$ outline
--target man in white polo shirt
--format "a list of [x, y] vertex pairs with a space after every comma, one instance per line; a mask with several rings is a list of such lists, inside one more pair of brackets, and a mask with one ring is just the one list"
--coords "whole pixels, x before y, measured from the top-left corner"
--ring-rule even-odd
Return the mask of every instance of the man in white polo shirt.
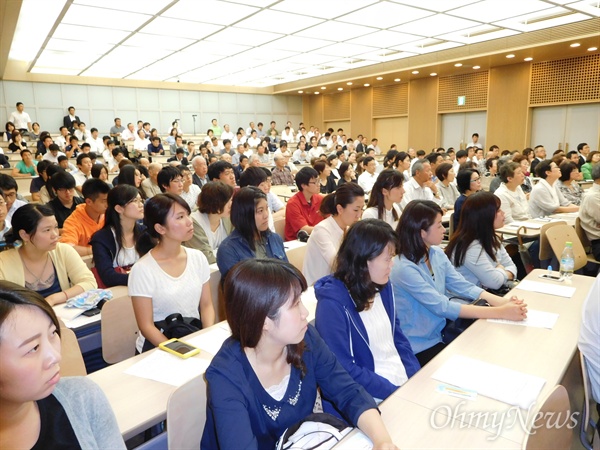
[[432, 174], [430, 162], [425, 159], [414, 163], [411, 170], [412, 176], [410, 180], [404, 184], [405, 192], [400, 205], [403, 210], [409, 202], [413, 200], [429, 200], [441, 204], [440, 196], [436, 185], [432, 181]]
[[28, 131], [32, 131], [32, 126], [31, 119], [28, 113], [24, 112], [24, 104], [21, 102], [16, 102], [16, 110], [9, 116], [9, 121], [13, 123], [16, 129], [20, 131], [22, 134], [27, 135]]

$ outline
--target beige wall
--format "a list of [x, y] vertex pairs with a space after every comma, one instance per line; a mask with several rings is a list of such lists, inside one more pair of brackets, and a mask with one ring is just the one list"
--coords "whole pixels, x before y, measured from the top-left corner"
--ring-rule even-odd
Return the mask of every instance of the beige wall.
[[389, 149], [392, 144], [396, 144], [399, 150], [407, 149], [408, 145], [408, 117], [394, 117], [392, 118], [378, 118], [374, 120], [374, 132], [373, 137], [378, 138], [378, 144], [382, 151]]

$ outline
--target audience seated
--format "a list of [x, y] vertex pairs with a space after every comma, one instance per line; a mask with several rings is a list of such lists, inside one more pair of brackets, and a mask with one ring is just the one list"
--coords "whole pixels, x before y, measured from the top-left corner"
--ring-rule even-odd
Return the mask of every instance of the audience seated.
[[28, 148], [20, 151], [21, 160], [16, 163], [10, 175], [14, 178], [34, 177], [38, 175], [36, 168], [39, 161], [34, 160], [32, 155]]
[[460, 195], [455, 185], [456, 174], [452, 164], [448, 162], [443, 162], [436, 167], [436, 171], [435, 173], [438, 180], [436, 184], [441, 200], [440, 206], [447, 210], [453, 210], [456, 202]]
[[574, 205], [563, 196], [556, 183], [561, 175], [561, 171], [555, 162], [548, 160], [543, 160], [536, 165], [536, 175], [541, 178], [533, 188], [529, 200], [529, 210], [531, 217], [536, 218], [548, 216], [552, 214], [578, 211], [578, 206]]
[[460, 169], [456, 177], [457, 189], [461, 194], [454, 204], [454, 216], [453, 214], [454, 228], [456, 229], [459, 223], [461, 214], [461, 208], [467, 197], [481, 190], [481, 175], [476, 169]]
[[228, 272], [237, 262], [250, 258], [274, 258], [288, 262], [281, 237], [270, 230], [268, 226], [269, 214], [266, 194], [257, 187], [249, 186], [240, 189], [234, 197], [231, 208], [231, 222], [235, 229], [220, 245], [217, 255], [217, 263], [223, 279]]
[[505, 216], [505, 223], [509, 224], [515, 221], [525, 221], [531, 218], [529, 211], [529, 207], [527, 198], [522, 189], [524, 176], [522, 165], [514, 162], [510, 162], [502, 166], [500, 170], [499, 177], [502, 182], [501, 186], [493, 193], [501, 199], [501, 208]]
[[495, 231], [504, 225], [504, 213], [501, 207], [501, 199], [490, 192], [480, 191], [467, 198], [463, 206], [463, 218], [455, 230], [445, 251], [456, 270], [469, 282], [483, 288], [497, 290], [505, 286], [508, 281], [516, 279], [517, 275], [517, 268], [506, 251]]
[[50, 181], [51, 186], [56, 195], [56, 196], [46, 204], [53, 209], [55, 217], [57, 221], [59, 230], [63, 228], [65, 220], [75, 211], [76, 207], [84, 202], [83, 198], [79, 197], [75, 191], [75, 179], [70, 173], [63, 171], [59, 171], [53, 175]]
[[600, 151], [592, 151], [587, 155], [586, 162], [581, 167], [581, 171], [583, 175], [583, 180], [591, 180], [593, 179], [592, 175], [593, 167], [600, 163]]
[[226, 161], [216, 161], [216, 162], [209, 164], [207, 174], [209, 181], [221, 181], [235, 188], [235, 176], [232, 164]]
[[580, 206], [579, 215], [581, 225], [591, 243], [592, 254], [597, 261], [600, 261], [600, 173], [600, 164], [596, 164], [592, 171], [593, 186], [587, 190]]
[[37, 292], [44, 297], [49, 304], [53, 305], [66, 302], [70, 298], [89, 290], [98, 288], [93, 275], [74, 249], [69, 245], [58, 242], [59, 238], [57, 223], [52, 210], [48, 206], [28, 204], [18, 209], [12, 219], [12, 233], [6, 236], [7, 242], [12, 243], [18, 240], [23, 244], [19, 247], [0, 253], [0, 278], [12, 281], [20, 285]]
[[198, 250], [186, 248], [180, 245], [192, 237], [193, 229], [189, 206], [181, 197], [168, 193], [157, 195], [147, 201], [144, 207], [144, 222], [146, 229], [144, 233], [138, 240], [136, 248], [141, 257], [133, 266], [129, 275], [128, 288], [140, 333], [136, 343], [136, 350], [141, 353], [154, 347], [167, 339], [160, 329], [155, 326], [155, 322], [161, 321], [173, 313], [178, 313], [185, 317], [200, 319], [203, 327], [214, 325], [215, 315], [209, 284], [210, 270], [205, 256]]
[[189, 168], [185, 165], [179, 165], [178, 168], [182, 174], [183, 180], [182, 191], [180, 195], [188, 204], [192, 211], [196, 208], [198, 197], [201, 191], [200, 187], [194, 184], [191, 172]]
[[388, 223], [394, 229], [396, 228], [401, 212], [399, 205], [403, 198], [404, 192], [404, 177], [400, 172], [394, 169], [385, 169], [379, 175], [372, 189], [366, 209], [363, 214], [363, 219], [370, 218], [374, 218], [382, 220]]
[[311, 167], [304, 167], [296, 174], [295, 181], [299, 191], [288, 200], [286, 208], [285, 223], [285, 241], [295, 240], [299, 231], [302, 230], [309, 234], [311, 233], [313, 229], [323, 218], [319, 213], [322, 197], [319, 192], [320, 191], [317, 171]]
[[108, 192], [104, 226], [92, 236], [91, 242], [93, 259], [97, 275], [104, 286], [108, 287], [120, 285], [127, 286], [130, 268], [139, 260], [139, 255], [136, 249], [136, 243], [142, 233], [143, 227], [137, 222], [143, 219], [143, 200], [138, 189], [128, 184], [120, 184]]
[[[501, 318], [513, 320], [524, 320], [527, 310], [523, 301], [515, 298], [508, 300], [485, 291], [481, 288], [467, 281], [456, 270], [439, 246], [442, 241], [445, 231], [442, 221], [442, 209], [433, 201], [412, 201], [403, 211], [397, 230], [399, 237], [399, 253], [391, 272], [391, 279], [394, 290], [397, 314], [404, 332], [408, 338], [420, 364], [424, 365], [442, 350], [448, 342], [448, 338], [444, 339], [444, 329], [447, 319], [452, 320], [459, 318]], [[446, 291], [459, 292], [461, 296], [470, 300], [483, 299], [493, 306], [488, 308], [455, 302], [450, 300]]]
[[104, 214], [107, 208], [107, 196], [110, 190], [109, 186], [101, 180], [93, 178], [86, 181], [83, 185], [82, 190], [84, 199], [84, 203], [76, 206], [75, 211], [64, 221], [61, 237], [61, 242], [70, 245], [75, 248], [78, 254], [82, 256], [92, 255], [92, 251], [90, 241], [93, 234], [104, 226]]
[[7, 204], [5, 195], [0, 191], [0, 251], [3, 251], [7, 249], [7, 246], [5, 238], [6, 233], [10, 230], [11, 226], [10, 220], [7, 217]]
[[157, 182], [159, 186], [162, 193], [169, 193], [174, 195], [181, 196], [183, 189], [183, 177], [179, 168], [172, 166], [164, 166], [158, 173], [157, 178]]

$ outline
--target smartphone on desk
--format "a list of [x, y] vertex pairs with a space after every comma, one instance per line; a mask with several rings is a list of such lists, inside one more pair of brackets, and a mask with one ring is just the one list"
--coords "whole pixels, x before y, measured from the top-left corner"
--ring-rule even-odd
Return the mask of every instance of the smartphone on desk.
[[561, 277], [557, 275], [547, 274], [543, 274], [538, 276], [541, 278], [548, 279], [556, 281], [561, 281]]
[[159, 344], [159, 348], [163, 350], [173, 354], [181, 358], [186, 359], [192, 356], [196, 355], [200, 353], [200, 349], [194, 346], [176, 338], [174, 338]]

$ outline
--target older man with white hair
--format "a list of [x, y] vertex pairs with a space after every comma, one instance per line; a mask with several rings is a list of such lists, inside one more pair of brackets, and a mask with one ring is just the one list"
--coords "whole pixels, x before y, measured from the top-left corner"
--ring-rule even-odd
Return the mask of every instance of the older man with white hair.
[[286, 163], [288, 159], [282, 154], [275, 154], [273, 159], [274, 159], [275, 166], [272, 171], [272, 185], [286, 185], [290, 186], [294, 184], [293, 177], [289, 168]]
[[141, 186], [145, 193], [148, 199], [162, 192], [158, 184], [157, 178], [158, 174], [162, 168], [162, 164], [158, 163], [151, 163], [148, 168], [149, 177], [142, 182]]
[[193, 176], [192, 174], [193, 183], [199, 187], [202, 188], [209, 180], [207, 176], [208, 169], [208, 165], [206, 159], [202, 156], [195, 156], [192, 160]]

